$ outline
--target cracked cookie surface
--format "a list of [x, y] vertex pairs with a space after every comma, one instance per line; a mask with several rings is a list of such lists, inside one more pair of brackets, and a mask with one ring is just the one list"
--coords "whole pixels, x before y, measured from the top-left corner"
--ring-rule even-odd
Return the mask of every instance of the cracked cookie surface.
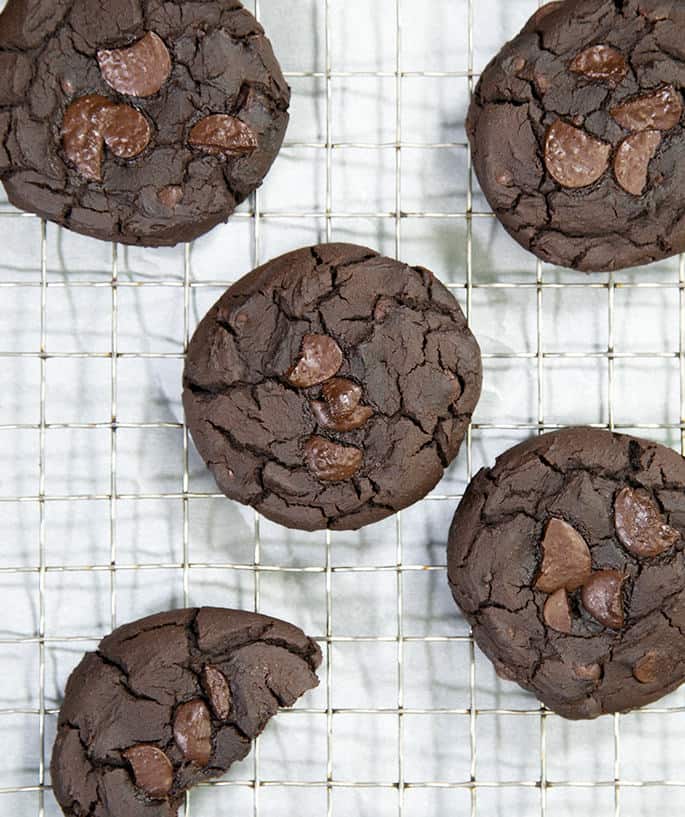
[[187, 3], [174, 0], [54, 0], [10, 0], [0, 16], [0, 176], [12, 204], [78, 232], [106, 240], [150, 246], [171, 245], [197, 237], [228, 218], [239, 204], [262, 183], [282, 144], [288, 121], [289, 89], [261, 26], [238, 0]]
[[303, 693], [317, 686], [321, 654], [319, 646], [293, 625], [255, 613], [217, 608], [196, 608], [161, 613], [121, 627], [105, 638], [94, 653], [88, 653], [69, 678], [60, 714], [51, 768], [53, 791], [65, 815], [76, 817], [175, 817], [188, 789], [205, 780], [221, 776], [233, 763], [247, 756], [252, 742], [279, 708], [292, 706]]
[[652, 702], [678, 687], [685, 678], [685, 460], [672, 450], [652, 442], [605, 431], [575, 427], [529, 440], [501, 455], [493, 468], [481, 470], [471, 483], [455, 515], [449, 536], [448, 569], [452, 594], [472, 626], [475, 639], [503, 678], [516, 681], [565, 718], [580, 719], [636, 708]]
[[484, 194], [494, 211], [512, 237], [544, 261], [584, 271], [604, 271], [646, 264], [685, 251], [685, 165], [680, 160], [684, 145], [683, 92], [685, 85], [685, 5], [679, 0], [568, 0], [544, 5], [483, 72], [472, 101], [467, 124], [475, 168]]
[[480, 350], [453, 295], [428, 271], [385, 258], [366, 248], [341, 243], [299, 250], [267, 263], [231, 287], [201, 322], [189, 346], [184, 379], [184, 404], [188, 426], [199, 451], [225, 495], [252, 506], [276, 522], [298, 529], [355, 529], [388, 516], [422, 498], [435, 486], [457, 454], [481, 390]]

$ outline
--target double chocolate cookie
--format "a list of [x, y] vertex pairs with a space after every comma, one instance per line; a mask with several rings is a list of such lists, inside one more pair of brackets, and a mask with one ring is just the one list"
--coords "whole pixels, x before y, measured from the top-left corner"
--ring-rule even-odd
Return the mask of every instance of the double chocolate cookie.
[[474, 94], [467, 125], [476, 172], [489, 203], [510, 234], [544, 261], [586, 271], [603, 271], [644, 264], [685, 251], [685, 140], [683, 128], [683, 89], [685, 85], [685, 4], [676, 0], [569, 0], [544, 5], [484, 71]]
[[674, 451], [648, 441], [604, 431], [578, 428], [537, 437], [504, 453], [493, 468], [482, 470], [473, 480], [456, 513], [450, 533], [448, 556], [449, 579], [454, 597], [471, 624], [476, 642], [493, 662], [499, 674], [534, 692], [547, 706], [567, 718], [582, 719], [635, 708], [653, 702], [685, 681], [685, 460]]
[[281, 706], [287, 707], [319, 683], [315, 673], [322, 660], [318, 646], [293, 625], [252, 613], [215, 608], [201, 608], [162, 613], [119, 628], [101, 642], [96, 652], [87, 654], [68, 680], [50, 771], [54, 793], [65, 815], [76, 817], [175, 817], [187, 790], [202, 781], [217, 777], [248, 754], [252, 741]]
[[110, 0], [105, 6], [97, 0], [10, 0], [0, 16], [0, 175], [11, 203], [81, 233], [108, 240], [152, 246], [175, 244], [198, 236], [229, 217], [237, 205], [261, 184], [280, 148], [288, 122], [289, 90], [261, 26], [239, 1], [178, 3], [165, 0]]
[[200, 453], [212, 470], [222, 491], [232, 498], [251, 505], [276, 522], [299, 529], [355, 529], [392, 514], [423, 497], [435, 486], [458, 451], [481, 390], [480, 350], [453, 295], [427, 270], [408, 266], [361, 247], [333, 243], [292, 252], [257, 269], [230, 288], [202, 321], [190, 343], [184, 378], [184, 403], [188, 425]]

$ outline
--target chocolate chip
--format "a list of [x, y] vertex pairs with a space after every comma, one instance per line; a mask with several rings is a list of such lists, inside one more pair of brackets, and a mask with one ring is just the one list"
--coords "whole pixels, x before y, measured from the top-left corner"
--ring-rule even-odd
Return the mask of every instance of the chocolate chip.
[[307, 465], [312, 473], [321, 481], [332, 482], [344, 481], [352, 478], [358, 471], [362, 465], [363, 457], [362, 451], [354, 447], [341, 445], [321, 437], [313, 436], [305, 443], [305, 457]]
[[229, 717], [231, 710], [231, 694], [229, 685], [227, 680], [221, 671], [214, 667], [208, 665], [204, 669], [202, 675], [202, 686], [205, 693], [209, 699], [215, 716], [220, 720], [225, 720]]
[[143, 37], [128, 48], [98, 51], [97, 58], [103, 78], [112, 88], [122, 94], [138, 97], [152, 96], [160, 90], [170, 75], [172, 66], [169, 52], [163, 40], [155, 32], [147, 32]]
[[179, 186], [171, 185], [162, 188], [158, 191], [157, 196], [160, 202], [166, 207], [173, 210], [181, 201], [183, 197], [183, 188]]
[[601, 665], [596, 663], [581, 665], [573, 665], [573, 671], [574, 675], [581, 680], [590, 681], [597, 681], [601, 680], [603, 673]]
[[123, 752], [123, 756], [132, 767], [136, 786], [141, 789], [150, 797], [154, 799], [165, 799], [172, 787], [173, 781], [173, 767], [165, 753], [155, 746], [147, 745], [137, 745]]
[[363, 391], [359, 385], [345, 378], [335, 378], [324, 383], [322, 390], [325, 402], [316, 401], [311, 404], [318, 423], [325, 428], [339, 432], [347, 432], [360, 428], [372, 417], [374, 412], [370, 407], [359, 405]]
[[628, 71], [628, 65], [625, 58], [621, 52], [607, 45], [596, 45], [586, 49], [578, 54], [571, 63], [570, 70], [575, 73], [581, 74], [590, 79], [604, 81], [617, 86], [624, 78]]
[[592, 564], [589, 548], [582, 536], [569, 523], [554, 517], [548, 524], [542, 542], [543, 558], [539, 576], [534, 587], [546, 593], [552, 593], [562, 588], [572, 592], [582, 586], [591, 574]]
[[636, 663], [633, 669], [633, 675], [641, 684], [652, 684], [658, 682], [662, 679], [671, 676], [674, 668], [674, 662], [668, 655], [656, 650], [649, 650]]
[[594, 573], [583, 586], [581, 595], [583, 604], [588, 613], [603, 626], [612, 629], [620, 629], [624, 623], [623, 595], [622, 589], [625, 578], [619, 571], [605, 570]]
[[113, 153], [121, 158], [132, 158], [142, 152], [148, 146], [151, 136], [150, 125], [140, 112], [128, 105], [116, 105], [110, 100], [100, 95], [89, 95], [76, 100], [66, 109], [62, 130], [63, 147], [67, 158], [84, 178], [95, 181], [102, 181], [102, 164], [105, 142]]
[[211, 718], [208, 708], [202, 700], [193, 700], [178, 707], [174, 720], [173, 728], [175, 741], [185, 758], [191, 762], [203, 767], [208, 765], [212, 751], [211, 728]]
[[502, 170], [496, 174], [495, 178], [496, 182], [502, 186], [507, 187], [512, 186], [514, 179], [513, 174], [508, 170]]
[[559, 9], [564, 5], [564, 0], [554, 0], [543, 5], [535, 12], [526, 25], [526, 29], [534, 29], [548, 16]]
[[649, 164], [662, 140], [661, 134], [657, 131], [645, 131], [629, 135], [620, 145], [614, 159], [614, 170], [617, 181], [624, 190], [632, 195], [639, 196], [644, 192], [647, 182]]
[[576, 128], [561, 120], [557, 120], [548, 130], [545, 145], [545, 161], [548, 171], [557, 182], [564, 187], [575, 189], [591, 185], [601, 177], [608, 167], [611, 150], [611, 146], [591, 136], [583, 130]]
[[512, 67], [515, 73], [521, 72], [525, 67], [527, 63], [525, 59], [521, 56], [517, 56], [512, 63]]
[[248, 125], [235, 117], [223, 114], [213, 114], [202, 119], [194, 125], [190, 132], [188, 140], [190, 145], [211, 154], [242, 154], [249, 153], [256, 149], [258, 145], [256, 135]]
[[132, 158], [142, 153], [150, 142], [151, 134], [151, 128], [146, 118], [135, 108], [125, 105], [115, 105], [104, 113], [105, 118], [104, 139], [106, 144], [115, 155], [121, 158]]
[[547, 626], [561, 633], [568, 634], [572, 632], [572, 624], [571, 611], [568, 596], [566, 590], [562, 588], [550, 595], [546, 601], [544, 607], [544, 619]]
[[681, 94], [671, 86], [665, 86], [657, 91], [628, 101], [612, 109], [611, 114], [618, 123], [626, 129], [635, 132], [650, 130], [656, 130], [665, 131], [674, 128], [680, 121], [683, 111], [683, 102]]
[[301, 356], [297, 364], [288, 372], [286, 376], [290, 383], [298, 388], [307, 388], [320, 384], [333, 377], [339, 370], [343, 361], [342, 351], [334, 339], [326, 335], [314, 334], [306, 334], [303, 339], [301, 350]]
[[614, 517], [617, 534], [620, 541], [629, 552], [638, 557], [655, 557], [673, 547], [681, 539], [680, 532], [666, 523], [655, 501], [646, 490], [625, 487], [617, 495], [614, 506]]

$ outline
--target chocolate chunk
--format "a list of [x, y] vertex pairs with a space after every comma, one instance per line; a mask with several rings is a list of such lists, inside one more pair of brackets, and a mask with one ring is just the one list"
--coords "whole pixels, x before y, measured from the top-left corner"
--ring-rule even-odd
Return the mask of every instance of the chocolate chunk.
[[166, 207], [173, 210], [181, 201], [183, 197], [183, 188], [175, 185], [171, 185], [162, 188], [158, 191], [157, 196], [160, 202]]
[[190, 145], [211, 154], [242, 154], [249, 153], [256, 149], [258, 145], [257, 137], [252, 129], [246, 124], [235, 117], [223, 114], [213, 114], [202, 119], [193, 126], [190, 132], [188, 140]]
[[546, 593], [552, 593], [562, 588], [572, 592], [582, 586], [590, 575], [592, 570], [592, 562], [588, 545], [580, 534], [569, 524], [562, 519], [552, 518], [548, 523], [542, 543], [543, 559], [539, 575], [534, 587]]
[[610, 113], [618, 123], [626, 129], [635, 132], [650, 130], [666, 131], [675, 127], [680, 121], [683, 111], [683, 102], [681, 94], [670, 85], [664, 87], [653, 93], [645, 94], [613, 108]]
[[564, 0], [553, 0], [539, 7], [534, 13], [526, 25], [526, 30], [534, 30], [541, 24], [543, 20], [554, 12], [560, 9], [564, 3]]
[[603, 673], [601, 665], [596, 663], [590, 664], [577, 664], [573, 666], [573, 673], [579, 680], [594, 681], [596, 682], [602, 679]]
[[318, 423], [324, 428], [339, 432], [348, 432], [362, 427], [373, 415], [373, 409], [367, 406], [359, 406], [363, 390], [359, 385], [345, 378], [335, 378], [323, 384], [324, 402], [316, 401], [311, 404]]
[[336, 341], [328, 335], [308, 334], [303, 337], [300, 358], [296, 365], [288, 372], [286, 376], [290, 383], [298, 388], [305, 389], [320, 384], [333, 377], [339, 370], [342, 365], [343, 359], [342, 351]]
[[355, 447], [340, 445], [322, 437], [314, 436], [305, 443], [305, 458], [308, 468], [319, 480], [327, 482], [340, 482], [351, 479], [359, 470], [363, 461], [363, 452]]
[[207, 665], [204, 669], [202, 675], [202, 684], [204, 692], [208, 697], [214, 713], [219, 720], [225, 720], [229, 717], [231, 710], [231, 697], [230, 688], [227, 679], [220, 670], [215, 667]]
[[102, 181], [102, 165], [105, 143], [115, 155], [121, 158], [132, 158], [141, 153], [149, 144], [151, 133], [149, 124], [143, 115], [134, 108], [124, 105], [116, 105], [110, 100], [100, 95], [90, 95], [74, 101], [66, 110], [62, 130], [63, 147], [68, 160], [74, 165], [81, 176], [92, 181]]
[[544, 619], [546, 624], [551, 628], [561, 633], [568, 634], [572, 632], [572, 624], [571, 611], [568, 596], [566, 590], [562, 588], [553, 593], [546, 601], [544, 607]]
[[642, 684], [647, 685], [662, 682], [667, 683], [674, 670], [674, 662], [671, 657], [659, 650], [654, 649], [648, 651], [638, 660], [633, 668], [633, 676]]
[[130, 764], [133, 770], [136, 785], [153, 799], [164, 799], [170, 792], [173, 782], [173, 766], [165, 753], [155, 746], [147, 745], [137, 745], [123, 752], [123, 756]]
[[143, 152], [150, 142], [151, 134], [151, 128], [145, 116], [134, 108], [126, 105], [117, 105], [107, 109], [104, 113], [105, 122], [104, 131], [104, 141], [113, 153], [120, 158], [134, 158]]
[[620, 145], [614, 159], [614, 171], [618, 182], [625, 191], [636, 196], [642, 195], [646, 186], [649, 164], [662, 140], [661, 134], [657, 131], [645, 131], [629, 135]]
[[641, 558], [648, 558], [657, 556], [673, 547], [681, 538], [679, 531], [667, 524], [652, 496], [646, 490], [624, 487], [617, 496], [614, 507], [614, 519], [618, 538], [630, 553]]
[[103, 78], [112, 88], [122, 94], [138, 97], [147, 97], [156, 94], [162, 87], [170, 75], [172, 66], [169, 52], [163, 40], [155, 32], [148, 32], [130, 47], [113, 50], [100, 50], [97, 54], [97, 58]]
[[597, 571], [589, 578], [583, 587], [581, 592], [583, 606], [592, 617], [605, 627], [617, 630], [622, 628], [624, 623], [623, 588], [625, 577], [617, 571], [611, 570]]
[[557, 120], [548, 130], [545, 143], [545, 165], [552, 176], [561, 186], [574, 189], [589, 186], [598, 180], [608, 168], [611, 146], [591, 136], [583, 130], [576, 128], [561, 120]]
[[571, 63], [570, 70], [590, 79], [604, 81], [612, 85], [619, 85], [628, 72], [628, 65], [623, 54], [616, 49], [606, 45], [594, 45], [580, 52]]
[[173, 726], [174, 738], [176, 743], [186, 759], [199, 766], [204, 767], [208, 765], [211, 757], [212, 749], [212, 741], [211, 718], [208, 708], [202, 700], [193, 700], [179, 706], [176, 712]]

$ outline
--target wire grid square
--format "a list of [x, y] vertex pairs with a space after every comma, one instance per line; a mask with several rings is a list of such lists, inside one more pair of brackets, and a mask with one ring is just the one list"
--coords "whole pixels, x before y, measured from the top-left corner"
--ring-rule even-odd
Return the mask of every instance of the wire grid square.
[[[153, 251], [113, 246], [72, 234], [13, 210], [0, 192], [0, 376], [13, 386], [0, 392], [0, 535], [7, 544], [0, 572], [0, 591], [11, 616], [0, 633], [0, 693], [0, 725], [10, 750], [0, 760], [0, 811], [20, 817], [56, 815], [47, 765], [64, 684], [82, 654], [115, 624], [173, 605], [209, 604], [254, 608], [291, 619], [320, 640], [324, 653], [320, 687], [274, 721], [249, 758], [232, 768], [225, 779], [192, 792], [184, 817], [213, 817], [227, 812], [314, 815], [505, 815], [565, 817], [583, 811], [620, 817], [680, 812], [685, 781], [673, 761], [683, 738], [684, 692], [678, 691], [640, 713], [576, 726], [544, 711], [530, 695], [500, 679], [474, 644], [445, 587], [444, 542], [452, 512], [473, 472], [528, 435], [579, 419], [640, 434], [683, 449], [685, 265], [675, 258], [646, 270], [591, 277], [542, 265], [512, 242], [492, 217], [471, 171], [462, 120], [477, 73], [535, 9], [537, 0], [432, 0], [429, 10], [410, 0], [252, 0], [293, 86], [292, 123], [283, 151], [265, 186], [229, 223], [186, 247]], [[433, 269], [463, 303], [483, 348], [486, 372], [484, 395], [459, 459], [430, 497], [398, 516], [356, 533], [300, 534], [284, 530], [220, 496], [184, 430], [179, 391], [184, 349], [195, 324], [228, 284], [268, 257], [321, 240], [352, 241]], [[641, 371], [649, 373], [653, 404], [631, 402]]]

